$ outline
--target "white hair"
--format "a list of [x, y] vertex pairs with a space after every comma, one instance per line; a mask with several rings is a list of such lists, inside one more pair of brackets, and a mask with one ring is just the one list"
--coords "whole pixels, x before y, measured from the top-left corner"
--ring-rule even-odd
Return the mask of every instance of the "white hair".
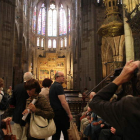
[[26, 72], [25, 74], [24, 72], [23, 80], [24, 78], [24, 82], [25, 82], [33, 78], [33, 76], [31, 72]]
[[91, 92], [90, 95], [91, 96], [93, 97], [97, 94], [95, 92]]

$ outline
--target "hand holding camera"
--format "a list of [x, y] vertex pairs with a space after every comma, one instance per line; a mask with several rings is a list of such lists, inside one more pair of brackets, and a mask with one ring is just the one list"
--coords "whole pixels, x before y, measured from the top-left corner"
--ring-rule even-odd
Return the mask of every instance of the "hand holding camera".
[[114, 83], [119, 86], [120, 85], [124, 83], [129, 81], [133, 76], [134, 74], [134, 70], [135, 72], [136, 68], [139, 68], [140, 62], [140, 61], [134, 61], [134, 62], [131, 60], [127, 62], [120, 74], [113, 82]]

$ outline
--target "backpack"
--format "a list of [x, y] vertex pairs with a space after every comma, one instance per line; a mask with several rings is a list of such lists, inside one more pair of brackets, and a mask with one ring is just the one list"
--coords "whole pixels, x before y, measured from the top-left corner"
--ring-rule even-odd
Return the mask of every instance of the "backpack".
[[7, 94], [4, 94], [4, 96], [1, 92], [0, 94], [3, 96], [1, 101], [0, 104], [0, 110], [4, 111], [9, 107], [9, 103], [10, 99]]

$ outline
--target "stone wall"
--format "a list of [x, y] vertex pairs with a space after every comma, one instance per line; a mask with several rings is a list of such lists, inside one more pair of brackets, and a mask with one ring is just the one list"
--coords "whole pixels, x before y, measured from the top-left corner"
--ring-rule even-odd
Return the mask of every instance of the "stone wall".
[[12, 85], [13, 67], [13, 53], [14, 35], [14, 31], [15, 13], [15, 0], [0, 0], [0, 32], [1, 30], [0, 37], [0, 70], [0, 77], [4, 78], [5, 86], [4, 88], [7, 89], [8, 87]]
[[73, 45], [73, 49], [74, 69], [74, 89], [78, 89], [83, 90], [86, 86], [89, 90], [96, 86], [101, 80], [102, 78], [102, 73], [101, 54], [101, 38], [97, 33], [98, 29], [103, 21], [105, 8], [95, 4], [93, 1], [89, 0], [86, 1], [82, 0], [80, 4], [80, 1], [79, 0], [73, 1], [73, 11], [75, 14], [73, 17], [73, 42], [72, 40]]

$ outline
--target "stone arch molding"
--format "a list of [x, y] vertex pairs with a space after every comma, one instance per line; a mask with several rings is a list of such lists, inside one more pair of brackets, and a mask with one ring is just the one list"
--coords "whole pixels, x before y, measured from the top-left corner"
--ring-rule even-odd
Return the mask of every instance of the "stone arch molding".
[[125, 49], [124, 48], [124, 44], [125, 40], [124, 39], [124, 35], [120, 36], [114, 37], [103, 37], [102, 40], [101, 53], [102, 51], [102, 61], [103, 73], [103, 77], [105, 77], [113, 71], [114, 71], [114, 69], [122, 66], [124, 62], [125, 58], [124, 54]]

